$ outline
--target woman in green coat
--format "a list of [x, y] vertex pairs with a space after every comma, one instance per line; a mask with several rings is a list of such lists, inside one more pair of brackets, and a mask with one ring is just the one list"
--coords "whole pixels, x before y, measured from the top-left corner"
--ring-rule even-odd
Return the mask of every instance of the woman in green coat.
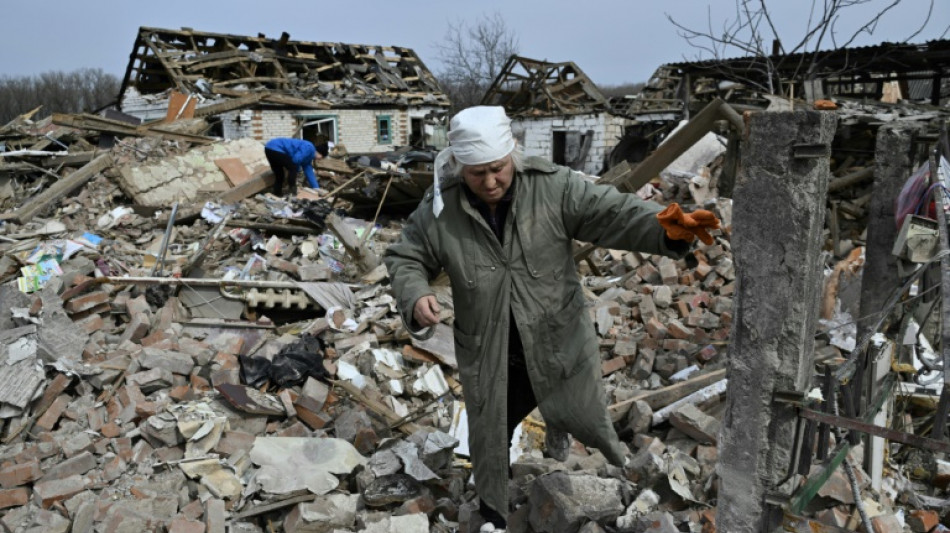
[[596, 185], [572, 170], [535, 157], [524, 157], [516, 147], [504, 108], [481, 106], [464, 110], [451, 119], [448, 147], [436, 158], [435, 184], [406, 223], [399, 241], [388, 248], [384, 256], [402, 318], [414, 336], [438, 322], [440, 309], [428, 282], [444, 270], [450, 278], [455, 312], [454, 329], [455, 348], [469, 421], [469, 446], [482, 512], [490, 527], [504, 528], [508, 512], [509, 446], [513, 428], [537, 405], [548, 427], [569, 432], [586, 445], [598, 448], [614, 465], [623, 465], [623, 452], [607, 411], [596, 334], [588, 314], [573, 258], [572, 242], [576, 239], [606, 247], [679, 257], [685, 254], [695, 233], [712, 240], [703, 228], [718, 227], [718, 220], [706, 210], [684, 215], [674, 203], [674, 212], [657, 219], [662, 207], [604, 185]]

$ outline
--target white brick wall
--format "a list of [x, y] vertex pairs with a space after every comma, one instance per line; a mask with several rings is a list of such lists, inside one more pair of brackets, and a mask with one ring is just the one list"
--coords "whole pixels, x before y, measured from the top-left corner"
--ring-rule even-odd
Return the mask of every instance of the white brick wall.
[[513, 120], [513, 127], [515, 131], [523, 130], [523, 141], [526, 155], [543, 157], [549, 160], [553, 159], [553, 131], [577, 131], [582, 133], [593, 129], [593, 140], [582, 170], [589, 174], [595, 174], [601, 171], [605, 159], [620, 140], [624, 127], [629, 121], [623, 118], [602, 113], [594, 115], [589, 114], [560, 117], [521, 118]]
[[[232, 111], [220, 115], [224, 139], [252, 138], [265, 142], [271, 138], [293, 136], [300, 120], [316, 115], [337, 117], [337, 142], [344, 144], [350, 153], [375, 153], [388, 152], [399, 146], [408, 145], [410, 133], [410, 117], [422, 117], [431, 112], [442, 108], [425, 106], [411, 109], [385, 108], [372, 109], [294, 110], [249, 109]], [[126, 93], [121, 106], [123, 111], [144, 120], [163, 118], [167, 114], [168, 99], [140, 95], [131, 87]], [[391, 144], [377, 144], [377, 116], [389, 116], [391, 121]], [[217, 102], [207, 101], [198, 107], [203, 107]]]

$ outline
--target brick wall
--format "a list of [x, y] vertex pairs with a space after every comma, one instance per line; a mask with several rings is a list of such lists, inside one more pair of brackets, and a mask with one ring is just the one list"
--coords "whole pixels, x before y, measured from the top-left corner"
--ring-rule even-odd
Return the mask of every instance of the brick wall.
[[553, 131], [575, 131], [583, 133], [593, 129], [593, 140], [582, 170], [589, 174], [599, 173], [603, 166], [605, 158], [617, 144], [623, 132], [623, 128], [628, 121], [622, 118], [602, 113], [556, 117], [550, 117], [515, 119], [512, 126], [516, 136], [524, 145], [526, 155], [540, 156], [550, 160], [553, 159]]

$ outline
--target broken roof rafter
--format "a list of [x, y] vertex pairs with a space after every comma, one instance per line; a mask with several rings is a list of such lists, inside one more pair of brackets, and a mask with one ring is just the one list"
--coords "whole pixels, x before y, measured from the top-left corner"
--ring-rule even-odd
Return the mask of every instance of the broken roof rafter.
[[503, 105], [510, 115], [580, 114], [607, 110], [607, 100], [601, 92], [576, 64], [569, 62], [552, 63], [513, 55], [508, 60], [482, 100], [482, 104]]
[[354, 105], [354, 93], [370, 104], [424, 104], [448, 107], [449, 102], [434, 76], [411, 49], [402, 47], [320, 42], [290, 41], [286, 32], [280, 39], [199, 32], [188, 29], [176, 30], [142, 27], [139, 31], [120, 91], [120, 96], [133, 86], [142, 94], [153, 94], [173, 89], [183, 92], [207, 92], [209, 85], [213, 89], [228, 87], [246, 92], [277, 92], [297, 99], [314, 99], [346, 105]]

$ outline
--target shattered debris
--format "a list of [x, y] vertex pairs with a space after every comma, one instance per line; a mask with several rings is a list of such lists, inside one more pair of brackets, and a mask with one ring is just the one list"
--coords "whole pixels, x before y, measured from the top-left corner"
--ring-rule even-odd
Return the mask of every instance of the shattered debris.
[[[443, 321], [426, 340], [411, 338], [401, 323], [379, 258], [431, 183], [432, 153], [405, 148], [386, 155], [329, 156], [316, 167], [322, 187], [288, 199], [273, 197], [260, 141], [208, 138], [206, 116], [256, 103], [304, 105], [274, 87], [290, 84], [310, 98], [346, 100], [366, 86], [362, 99], [430, 101], [428, 79], [414, 79], [416, 57], [404, 49], [348, 48], [351, 62], [332, 62], [327, 44], [248, 38], [261, 49], [214, 50], [210, 39], [236, 40], [235, 36], [144, 29], [138, 37], [136, 82], [169, 51], [155, 52], [152, 44], [197, 53], [167, 58], [174, 76], [154, 87], [162, 99], [176, 80], [201, 90], [190, 73], [260, 65], [269, 75], [243, 85], [211, 84], [214, 103], [178, 100], [182, 116], [143, 125], [86, 115], [31, 121], [29, 112], [0, 128], [0, 208], [0, 524], [8, 531], [266, 531], [474, 532], [482, 524], [467, 458], [467, 424], [454, 348], [452, 293], [435, 280]], [[535, 413], [522, 424], [513, 447], [511, 530], [556, 533], [615, 531], [713, 531], [720, 482], [717, 469], [738, 266], [732, 261], [732, 202], [719, 194], [731, 142], [709, 132], [699, 150], [686, 152], [636, 193], [649, 200], [710, 208], [724, 221], [713, 242], [678, 260], [576, 244], [577, 270], [599, 338], [609, 411], [631, 458], [623, 470], [609, 465], [601, 453], [573, 440], [564, 463], [544, 456], [544, 421]], [[884, 117], [878, 105], [838, 99], [836, 113], [845, 129], [833, 158], [826, 264], [836, 280], [825, 285], [830, 318], [816, 333], [816, 361], [839, 364], [855, 342], [841, 308], [854, 310], [854, 284], [861, 271], [875, 155], [866, 135], [884, 121], [933, 122], [947, 113], [897, 106]], [[857, 530], [859, 504], [873, 513], [875, 528], [933, 532], [949, 526], [950, 466], [945, 457], [891, 441], [882, 485], [860, 467], [859, 446], [851, 449], [860, 491], [855, 494], [843, 470], [835, 471], [793, 521]], [[894, 365], [910, 378], [901, 381], [892, 423], [904, 432], [923, 437], [935, 419], [939, 390], [911, 383], [916, 375], [936, 383], [939, 371]], [[607, 104], [586, 89], [586, 77], [572, 77], [550, 95], [550, 105], [565, 113]], [[900, 343], [928, 363], [936, 361], [935, 324], [921, 315]], [[675, 118], [655, 100], [624, 116]], [[831, 433], [823, 446], [830, 461], [845, 439]], [[824, 471], [817, 463], [790, 482], [802, 485]], [[617, 184], [632, 167], [611, 169]]]

